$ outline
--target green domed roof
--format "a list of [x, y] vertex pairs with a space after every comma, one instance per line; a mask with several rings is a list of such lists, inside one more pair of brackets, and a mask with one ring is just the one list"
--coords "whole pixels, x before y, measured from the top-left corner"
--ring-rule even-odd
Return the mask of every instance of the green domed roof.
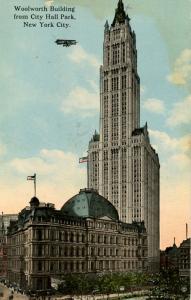
[[115, 207], [106, 199], [102, 196], [98, 194], [96, 190], [90, 189], [82, 189], [84, 190], [80, 190], [79, 194], [76, 195], [70, 199], [65, 203], [61, 209], [62, 213], [63, 213], [69, 216], [75, 216], [84, 218], [88, 217], [97, 218], [107, 217], [114, 220], [119, 220], [118, 212], [117, 211]]

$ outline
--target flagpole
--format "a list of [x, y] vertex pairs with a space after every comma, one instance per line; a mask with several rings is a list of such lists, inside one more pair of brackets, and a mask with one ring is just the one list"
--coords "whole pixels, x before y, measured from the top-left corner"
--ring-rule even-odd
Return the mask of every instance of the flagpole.
[[34, 195], [36, 198], [36, 172], [34, 175]]

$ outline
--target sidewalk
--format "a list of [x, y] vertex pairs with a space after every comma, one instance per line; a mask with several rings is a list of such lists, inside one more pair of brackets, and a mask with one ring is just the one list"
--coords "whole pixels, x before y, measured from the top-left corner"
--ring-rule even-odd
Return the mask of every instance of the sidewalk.
[[147, 291], [138, 291], [136, 292], [129, 292], [116, 294], [104, 295], [90, 295], [76, 296], [66, 295], [68, 296], [53, 296], [52, 295], [51, 300], [67, 300], [71, 299], [78, 300], [99, 300], [104, 299], [102, 300], [117, 299], [121, 298], [125, 299], [125, 298], [129, 300], [133, 299], [146, 300], [148, 296], [144, 296], [149, 292]]

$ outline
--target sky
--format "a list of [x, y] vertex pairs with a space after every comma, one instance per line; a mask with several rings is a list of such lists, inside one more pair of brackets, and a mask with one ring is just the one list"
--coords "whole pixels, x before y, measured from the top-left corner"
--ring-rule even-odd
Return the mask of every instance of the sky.
[[[0, 123], [0, 209], [5, 213], [16, 213], [26, 206], [33, 195], [33, 183], [26, 180], [27, 176], [37, 173], [37, 195], [41, 202], [53, 202], [58, 209], [72, 196], [87, 185], [86, 165], [78, 163], [80, 157], [86, 155], [89, 141], [96, 128], [99, 132], [99, 68], [102, 62], [103, 31], [106, 18], [111, 25], [118, 0], [17, 0], [8, 0], [1, 3], [0, 17], [1, 22], [0, 73], [0, 102], [1, 106]], [[161, 249], [172, 244], [175, 236], [177, 245], [185, 238], [185, 229], [190, 217], [190, 199], [191, 135], [190, 131], [191, 119], [191, 37], [190, 33], [191, 17], [191, 0], [124, 0], [124, 5], [130, 18], [131, 27], [136, 32], [138, 56], [138, 70], [141, 80], [141, 126], [148, 122], [151, 143], [159, 154], [161, 169], [160, 193], [161, 237]], [[68, 23], [70, 27], [39, 27], [39, 19], [27, 20], [31, 23], [37, 23], [37, 27], [23, 27], [23, 19], [14, 19], [14, 14], [31, 16], [31, 12], [15, 12], [15, 5], [23, 7], [63, 7], [75, 7], [74, 20], [62, 20], [62, 24]], [[68, 48], [56, 45], [55, 39], [75, 39], [79, 44]], [[45, 16], [45, 12], [39, 12], [35, 14]], [[54, 26], [57, 20], [53, 20]]]

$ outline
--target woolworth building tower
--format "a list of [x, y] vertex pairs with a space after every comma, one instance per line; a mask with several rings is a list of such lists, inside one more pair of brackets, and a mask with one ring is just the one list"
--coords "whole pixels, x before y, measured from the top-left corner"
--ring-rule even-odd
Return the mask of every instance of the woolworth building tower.
[[148, 264], [151, 270], [157, 269], [159, 262], [159, 212], [160, 208], [159, 203], [159, 170], [160, 168], [158, 155], [150, 144], [149, 135], [147, 128], [147, 123], [142, 127], [140, 127], [140, 80], [137, 70], [137, 61], [136, 38], [135, 34], [130, 25], [130, 19], [125, 11], [123, 1], [119, 0], [111, 27], [106, 21], [105, 25], [103, 49], [103, 64], [100, 69], [100, 133], [95, 133], [89, 143], [88, 156], [88, 187], [97, 189], [100, 194], [106, 198], [117, 208], [121, 221], [128, 223], [144, 221], [148, 235]]

